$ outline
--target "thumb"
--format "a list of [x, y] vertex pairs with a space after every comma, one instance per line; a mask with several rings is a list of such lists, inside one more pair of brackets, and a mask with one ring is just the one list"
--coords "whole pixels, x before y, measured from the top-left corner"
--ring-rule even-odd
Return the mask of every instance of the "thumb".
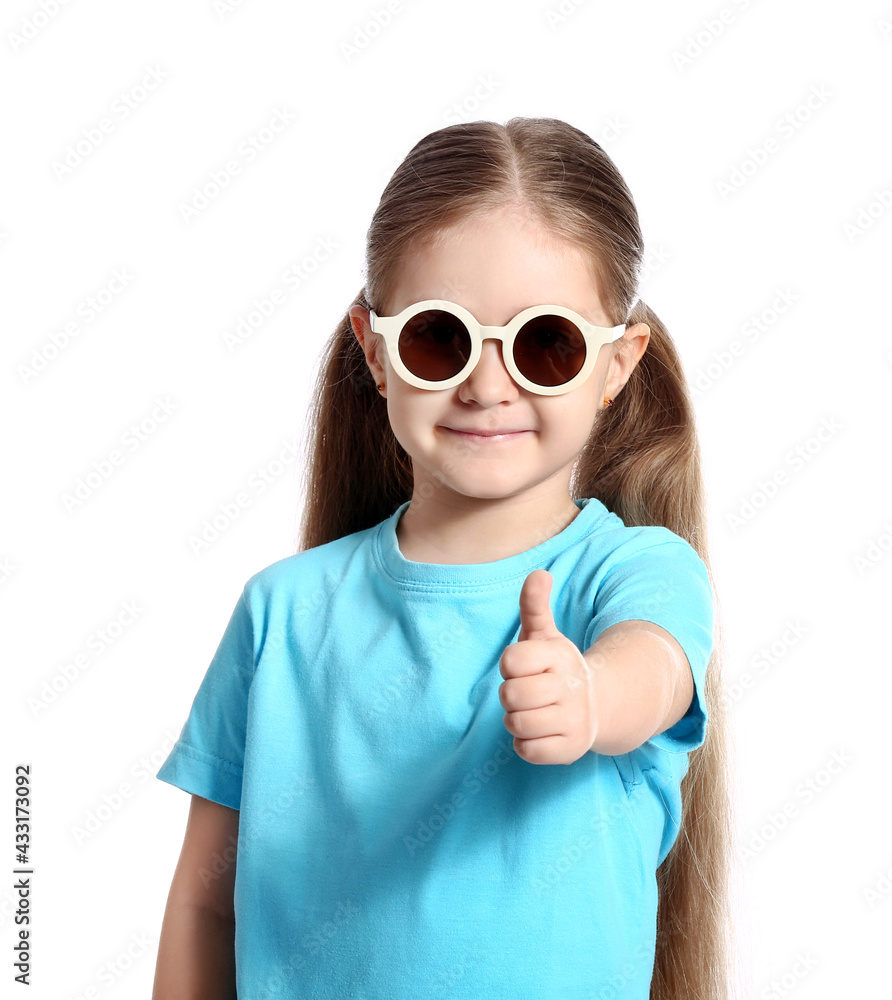
[[530, 573], [524, 582], [520, 595], [520, 612], [521, 626], [518, 641], [552, 638], [561, 634], [557, 628], [549, 604], [549, 598], [553, 581], [550, 571], [538, 569]]

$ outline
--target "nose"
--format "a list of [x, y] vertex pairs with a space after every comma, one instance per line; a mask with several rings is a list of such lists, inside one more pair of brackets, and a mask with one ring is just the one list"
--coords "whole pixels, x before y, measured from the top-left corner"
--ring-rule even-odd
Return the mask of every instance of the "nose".
[[472, 399], [484, 405], [491, 405], [504, 400], [516, 399], [519, 393], [519, 387], [512, 377], [505, 364], [502, 355], [502, 344], [495, 338], [487, 338], [483, 340], [481, 354], [477, 364], [465, 381], [459, 385], [460, 394], [465, 401]]

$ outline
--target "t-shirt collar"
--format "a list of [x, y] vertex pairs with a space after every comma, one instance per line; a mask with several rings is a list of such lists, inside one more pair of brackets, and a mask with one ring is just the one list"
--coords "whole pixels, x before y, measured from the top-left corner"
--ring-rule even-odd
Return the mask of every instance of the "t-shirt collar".
[[375, 551], [382, 570], [398, 583], [450, 588], [476, 587], [503, 584], [516, 578], [525, 578], [533, 569], [546, 567], [552, 557], [579, 541], [592, 531], [595, 524], [608, 513], [607, 509], [597, 498], [580, 498], [573, 501], [581, 510], [571, 523], [556, 535], [525, 551], [497, 561], [472, 564], [444, 564], [415, 562], [405, 558], [399, 548], [396, 530], [400, 518], [410, 505], [410, 501], [406, 501], [397, 508], [391, 516], [379, 525], [374, 538]]

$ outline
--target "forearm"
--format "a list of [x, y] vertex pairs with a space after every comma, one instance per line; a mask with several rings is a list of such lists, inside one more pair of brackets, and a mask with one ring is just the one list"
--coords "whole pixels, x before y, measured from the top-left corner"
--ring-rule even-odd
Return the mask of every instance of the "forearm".
[[178, 905], [168, 902], [161, 931], [152, 1000], [236, 1000], [234, 945], [235, 921], [206, 908]]
[[584, 654], [590, 673], [597, 709], [597, 733], [589, 750], [609, 755], [626, 753], [642, 745], [645, 741], [669, 728], [686, 714], [694, 695], [693, 680], [687, 658], [677, 641], [661, 627], [647, 621], [627, 621], [608, 628]]

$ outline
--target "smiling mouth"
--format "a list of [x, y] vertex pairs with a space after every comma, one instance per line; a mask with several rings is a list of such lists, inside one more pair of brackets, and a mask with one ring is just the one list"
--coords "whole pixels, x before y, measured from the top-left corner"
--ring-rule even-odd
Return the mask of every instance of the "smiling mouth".
[[494, 443], [519, 439], [531, 432], [527, 430], [496, 433], [488, 432], [477, 432], [461, 431], [446, 427], [444, 429], [451, 433], [455, 434], [467, 439], [481, 442]]

